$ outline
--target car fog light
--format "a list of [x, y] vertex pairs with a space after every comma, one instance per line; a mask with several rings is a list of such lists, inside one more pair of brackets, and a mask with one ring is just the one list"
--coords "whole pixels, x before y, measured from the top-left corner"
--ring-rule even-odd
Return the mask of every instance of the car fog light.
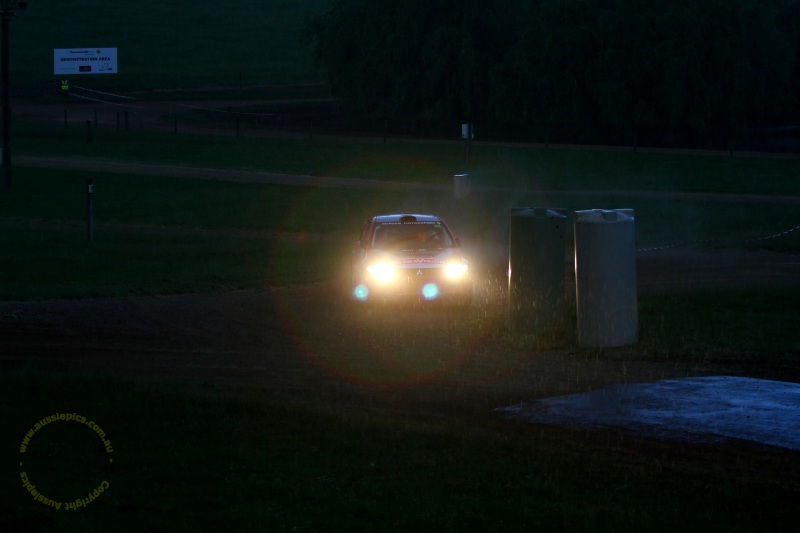
[[369, 294], [368, 288], [363, 284], [358, 284], [353, 291], [353, 296], [360, 301], [366, 301]]
[[425, 299], [430, 300], [435, 299], [439, 294], [439, 290], [438, 286], [434, 283], [426, 283], [422, 288], [422, 295]]

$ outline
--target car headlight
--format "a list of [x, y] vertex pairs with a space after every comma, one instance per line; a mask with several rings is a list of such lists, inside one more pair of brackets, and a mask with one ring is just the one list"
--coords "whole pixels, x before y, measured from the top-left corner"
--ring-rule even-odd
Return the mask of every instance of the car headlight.
[[377, 280], [383, 282], [388, 282], [395, 278], [396, 274], [396, 269], [391, 264], [384, 262], [380, 262], [367, 267], [367, 271]]
[[452, 263], [448, 263], [445, 267], [445, 274], [448, 278], [453, 279], [458, 279], [466, 275], [468, 269], [468, 265], [461, 263], [454, 262]]

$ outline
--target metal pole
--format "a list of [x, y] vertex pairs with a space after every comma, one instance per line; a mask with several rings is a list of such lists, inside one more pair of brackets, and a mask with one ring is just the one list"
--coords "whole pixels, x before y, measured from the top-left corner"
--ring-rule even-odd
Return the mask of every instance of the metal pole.
[[[0, 66], [2, 82], [2, 154], [3, 188], [8, 191], [12, 185], [11, 154], [10, 131], [10, 111], [9, 80], [9, 23], [12, 16], [12, 12], [4, 10], [0, 15], [2, 19], [2, 51], [0, 59], [1, 66]], [[6, 8], [5, 4], [1, 7]]]
[[87, 239], [93, 242], [94, 234], [93, 206], [93, 201], [92, 197], [94, 192], [94, 185], [92, 179], [88, 179], [87, 182]]
[[471, 146], [473, 134], [473, 124], [469, 122], [468, 129], [468, 135], [466, 147], [466, 162], [470, 162], [471, 152]]
[[468, 163], [470, 161], [471, 147], [471, 141], [473, 133], [473, 128], [472, 123], [466, 123], [462, 125], [462, 136], [465, 140], [464, 149], [464, 161]]

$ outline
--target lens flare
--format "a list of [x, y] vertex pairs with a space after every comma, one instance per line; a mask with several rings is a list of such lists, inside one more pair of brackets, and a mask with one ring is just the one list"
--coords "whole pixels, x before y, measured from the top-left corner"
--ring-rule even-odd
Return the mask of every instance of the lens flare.
[[[338, 297], [316, 285], [297, 287], [276, 287], [270, 294], [280, 326], [290, 340], [311, 363], [336, 380], [362, 387], [380, 389], [402, 388], [425, 383], [451, 383], [453, 379], [481, 382], [497, 379], [497, 371], [484, 375], [472, 369], [484, 343], [495, 334], [498, 321], [504, 317], [506, 300], [494, 295], [508, 285], [480, 276], [481, 265], [489, 265], [489, 269], [508, 265], [505, 253], [506, 211], [499, 212], [479, 195], [464, 198], [458, 213], [448, 217], [460, 234], [473, 236], [464, 243], [463, 249], [467, 258], [485, 257], [464, 273], [491, 290], [485, 294], [478, 289], [476, 303], [469, 313], [454, 312], [444, 305], [440, 312], [430, 313], [415, 308], [354, 305], [342, 306]], [[270, 255], [270, 278], [281, 279], [302, 253], [323, 253], [318, 243], [329, 244], [327, 234], [305, 233], [306, 239], [283, 239], [310, 229], [305, 221], [318, 219], [321, 209], [333, 204], [351, 205], [365, 215], [382, 210], [388, 199], [400, 211], [435, 212], [440, 209], [448, 191], [433, 190], [423, 194], [412, 186], [385, 188], [383, 182], [363, 181], [363, 189], [330, 189], [330, 178], [350, 178], [380, 174], [385, 181], [401, 180], [410, 175], [434, 179], [451, 175], [453, 170], [425, 157], [400, 153], [383, 153], [346, 160], [336, 166], [318, 170], [318, 180], [285, 190], [287, 208], [279, 224], [280, 238]], [[350, 258], [351, 242], [348, 236], [348, 244], [342, 246], [344, 270], [340, 286], [348, 288], [340, 295], [364, 304], [377, 297], [385, 286], [369, 273], [351, 285]], [[436, 360], [428, 358], [429, 346], [440, 341], [443, 332], [459, 331], [459, 341], [443, 349]], [[264, 216], [262, 199], [255, 196], [246, 209], [257, 222]], [[528, 192], [514, 192], [505, 205], [526, 205]], [[341, 225], [348, 217], [337, 218], [332, 229], [356, 232], [359, 228]], [[510, 169], [522, 185], [530, 178], [521, 170]], [[428, 293], [437, 295], [428, 303], [436, 302], [444, 297], [437, 287], [430, 287]], [[463, 333], [459, 326], [466, 320], [470, 323], [469, 331]], [[334, 326], [341, 330], [340, 336], [327, 335]], [[386, 286], [399, 282], [400, 272]], [[514, 372], [516, 367], [504, 368], [504, 374]], [[332, 262], [340, 259], [325, 250]], [[458, 283], [462, 278], [448, 279], [448, 283]], [[427, 297], [420, 292], [418, 298], [422, 300]], [[288, 247], [292, 254], [283, 253]]]

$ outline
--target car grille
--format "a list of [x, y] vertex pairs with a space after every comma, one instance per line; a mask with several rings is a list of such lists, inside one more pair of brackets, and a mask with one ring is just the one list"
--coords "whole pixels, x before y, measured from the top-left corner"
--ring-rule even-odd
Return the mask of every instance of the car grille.
[[444, 268], [410, 268], [404, 269], [403, 276], [405, 281], [411, 285], [421, 285], [430, 281], [437, 281], [442, 279], [444, 274], [443, 272]]

